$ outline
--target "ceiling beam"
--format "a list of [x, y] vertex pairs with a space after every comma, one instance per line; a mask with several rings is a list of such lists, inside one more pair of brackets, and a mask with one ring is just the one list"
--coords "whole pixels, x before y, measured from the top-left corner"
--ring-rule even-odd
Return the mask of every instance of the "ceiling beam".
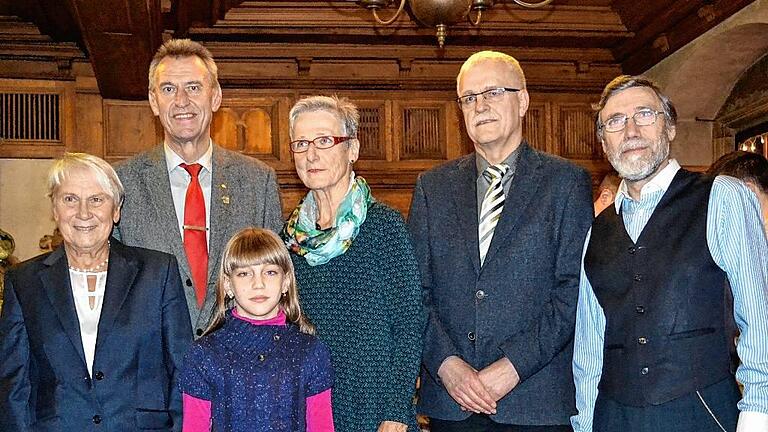
[[146, 99], [148, 85], [147, 68], [155, 52], [162, 42], [162, 21], [160, 0], [131, 1], [119, 0], [64, 0], [71, 3], [86, 46], [89, 54], [100, 92], [104, 98], [113, 99], [138, 100]]

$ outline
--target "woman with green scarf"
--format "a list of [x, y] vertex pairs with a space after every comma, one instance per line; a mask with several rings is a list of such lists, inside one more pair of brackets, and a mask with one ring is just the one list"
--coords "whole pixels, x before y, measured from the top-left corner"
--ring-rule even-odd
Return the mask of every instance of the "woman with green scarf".
[[298, 101], [290, 111], [289, 125], [291, 138], [290, 146], [299, 178], [310, 191], [290, 216], [282, 232], [286, 244], [292, 252], [302, 307], [317, 328], [317, 334], [330, 348], [336, 377], [332, 395], [335, 432], [417, 432], [414, 402], [415, 384], [419, 369], [425, 318], [422, 310], [420, 277], [404, 221], [398, 212], [374, 199], [365, 180], [354, 173], [352, 164], [358, 159], [360, 143], [357, 138], [359, 115], [355, 106], [347, 100], [335, 97], [313, 96]]

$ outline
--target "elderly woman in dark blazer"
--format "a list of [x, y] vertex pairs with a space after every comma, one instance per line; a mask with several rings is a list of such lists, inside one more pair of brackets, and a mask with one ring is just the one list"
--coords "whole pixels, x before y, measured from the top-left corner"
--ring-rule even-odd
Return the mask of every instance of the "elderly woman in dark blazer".
[[181, 430], [181, 397], [175, 385], [179, 367], [192, 337], [186, 304], [175, 259], [164, 253], [125, 246], [110, 236], [113, 226], [119, 219], [124, 193], [120, 181], [108, 163], [94, 156], [83, 154], [68, 154], [54, 163], [49, 175], [49, 192], [54, 220], [63, 237], [63, 245], [55, 250], [14, 267], [5, 275], [5, 299], [0, 324], [0, 431], [89, 431]]
[[333, 393], [334, 420], [337, 432], [385, 432], [417, 431], [413, 399], [420, 360], [424, 319], [422, 313], [420, 279], [406, 228], [399, 213], [374, 199], [365, 180], [355, 175], [353, 165], [359, 154], [359, 142], [356, 137], [359, 116], [356, 107], [344, 99], [317, 96], [299, 100], [291, 110], [289, 122], [292, 150], [298, 176], [310, 191], [290, 216], [283, 231], [283, 236], [292, 253], [302, 304], [309, 318], [317, 326], [317, 335], [330, 347], [336, 378]]

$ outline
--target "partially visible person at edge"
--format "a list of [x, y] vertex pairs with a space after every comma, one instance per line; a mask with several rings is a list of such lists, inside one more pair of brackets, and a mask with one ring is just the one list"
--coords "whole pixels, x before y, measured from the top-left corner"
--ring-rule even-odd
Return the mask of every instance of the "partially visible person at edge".
[[597, 216], [605, 209], [614, 204], [619, 185], [621, 180], [615, 172], [610, 172], [605, 175], [598, 188], [598, 196], [594, 203], [594, 208], [595, 216]]
[[3, 297], [3, 287], [4, 275], [8, 268], [19, 262], [13, 254], [15, 247], [15, 242], [12, 236], [8, 233], [0, 229], [0, 311], [2, 311]]
[[235, 432], [334, 432], [331, 403], [332, 370], [328, 348], [314, 336], [314, 327], [303, 315], [300, 307], [293, 267], [289, 254], [280, 238], [275, 233], [263, 229], [247, 228], [235, 234], [226, 245], [219, 272], [214, 317], [204, 336], [195, 342], [186, 357], [180, 380], [180, 388], [183, 393], [184, 432], [230, 431]]
[[114, 223], [120, 219], [124, 190], [113, 168], [101, 158], [81, 153], [68, 153], [54, 163], [48, 175], [48, 193], [51, 200], [53, 218], [64, 242], [55, 250], [22, 263], [9, 270], [5, 279], [5, 301], [0, 321], [0, 429], [9, 432], [54, 431], [134, 431], [139, 430], [182, 431], [182, 401], [176, 383], [183, 357], [192, 340], [187, 309], [175, 258], [165, 253], [125, 245], [110, 236]]
[[121, 221], [116, 227], [115, 236], [128, 245], [140, 246], [173, 254], [177, 258], [195, 338], [201, 336], [214, 314], [216, 271], [225, 244], [233, 234], [246, 227], [262, 227], [279, 231], [283, 224], [275, 171], [260, 161], [216, 145], [211, 138], [211, 121], [222, 100], [222, 92], [217, 76], [217, 66], [208, 50], [200, 44], [187, 39], [171, 39], [160, 46], [149, 67], [149, 106], [164, 128], [164, 141], [153, 148], [117, 165], [116, 169], [126, 189], [126, 198]]
[[342, 432], [388, 432], [417, 431], [414, 403], [415, 384], [419, 368], [424, 320], [422, 309], [418, 270], [404, 222], [399, 213], [374, 199], [365, 180], [354, 173], [353, 166], [358, 157], [360, 144], [357, 138], [359, 116], [356, 107], [347, 100], [334, 97], [315, 96], [300, 100], [291, 108], [289, 122], [291, 141], [290, 146], [299, 178], [310, 191], [291, 214], [282, 232], [283, 238], [292, 253], [302, 304], [309, 318], [317, 327], [317, 335], [330, 347], [335, 374], [334, 401], [333, 407], [336, 430]]
[[761, 206], [764, 230], [768, 237], [768, 159], [760, 154], [743, 151], [735, 151], [724, 155], [712, 164], [708, 170], [708, 174], [713, 175], [728, 175], [742, 180], [752, 192], [756, 195]]
[[566, 160], [536, 150], [523, 137], [523, 119], [530, 103], [524, 73], [516, 59], [500, 52], [484, 51], [470, 55], [457, 76], [457, 100], [475, 152], [421, 174], [417, 180], [408, 221], [421, 271], [424, 299], [428, 314], [419, 405], [419, 411], [429, 417], [432, 432], [473, 431], [514, 432], [570, 431], [568, 420], [575, 410], [570, 360], [578, 287], [579, 249], [593, 217], [591, 179], [587, 171]]
[[[712, 177], [687, 171], [669, 156], [670, 144], [676, 137], [676, 107], [651, 80], [623, 75], [608, 83], [596, 108], [597, 136], [609, 161], [623, 179], [614, 205], [598, 216], [585, 243], [575, 335], [573, 366], [578, 414], [571, 419], [575, 431], [616, 432], [674, 431], [679, 432], [768, 431], [768, 245], [763, 231], [758, 200], [741, 181], [725, 176]], [[733, 314], [741, 333], [738, 353], [741, 363], [734, 376], [731, 370], [730, 339], [726, 314]], [[733, 309], [725, 309], [727, 281], [733, 293]], [[745, 385], [742, 397], [735, 379]]]

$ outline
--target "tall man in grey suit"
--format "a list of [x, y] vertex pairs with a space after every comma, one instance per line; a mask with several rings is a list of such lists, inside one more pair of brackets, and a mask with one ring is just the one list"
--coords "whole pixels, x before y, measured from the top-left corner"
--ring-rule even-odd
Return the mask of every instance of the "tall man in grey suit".
[[116, 170], [127, 191], [121, 219], [115, 233], [124, 243], [158, 250], [173, 254], [177, 258], [195, 335], [200, 336], [208, 325], [215, 302], [215, 286], [221, 253], [226, 242], [236, 231], [248, 226], [266, 227], [276, 231], [282, 226], [281, 209], [275, 172], [262, 162], [222, 148], [213, 143], [209, 132], [212, 115], [220, 106], [222, 94], [217, 77], [217, 67], [209, 51], [201, 45], [187, 39], [174, 39], [163, 44], [154, 57], [149, 70], [149, 104], [164, 127], [164, 143], [119, 165]]
[[522, 137], [522, 121], [529, 103], [523, 71], [515, 59], [505, 54], [487, 51], [474, 54], [463, 65], [457, 79], [458, 102], [462, 110], [467, 131], [474, 144], [475, 152], [422, 174], [417, 181], [410, 212], [409, 224], [421, 270], [425, 305], [429, 314], [424, 347], [420, 411], [429, 417], [433, 432], [460, 431], [569, 431], [569, 416], [575, 412], [574, 395], [570, 365], [580, 262], [580, 249], [592, 219], [591, 182], [586, 171], [560, 158], [534, 150]]

